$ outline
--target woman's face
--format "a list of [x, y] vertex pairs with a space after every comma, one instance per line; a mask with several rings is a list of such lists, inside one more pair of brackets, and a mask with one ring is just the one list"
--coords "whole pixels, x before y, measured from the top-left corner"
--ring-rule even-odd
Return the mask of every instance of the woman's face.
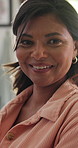
[[[48, 14], [46, 15], [31, 19], [28, 23], [23, 32], [18, 45], [16, 52], [17, 57], [22, 70], [36, 85], [43, 86], [48, 86], [56, 82], [58, 82], [66, 77], [66, 75], [70, 68], [72, 63], [72, 59], [74, 58], [76, 54], [75, 43], [72, 38], [70, 34], [65, 26], [56, 16], [51, 14]], [[22, 28], [22, 26], [20, 26], [18, 30], [17, 37], [18, 38]]]

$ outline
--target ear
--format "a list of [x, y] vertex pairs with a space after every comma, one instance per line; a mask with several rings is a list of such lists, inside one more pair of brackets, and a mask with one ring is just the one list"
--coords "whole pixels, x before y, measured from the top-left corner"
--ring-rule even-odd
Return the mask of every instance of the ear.
[[77, 56], [78, 56], [78, 41], [75, 41], [74, 44], [74, 49], [73, 58]]

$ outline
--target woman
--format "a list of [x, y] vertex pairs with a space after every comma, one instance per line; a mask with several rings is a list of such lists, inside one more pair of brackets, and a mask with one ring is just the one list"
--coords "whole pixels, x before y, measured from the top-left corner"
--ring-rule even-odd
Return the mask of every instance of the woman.
[[1, 142], [0, 147], [3, 148], [74, 148], [78, 148], [78, 88], [77, 84], [78, 84], [78, 49], [78, 17], [77, 13], [71, 5], [67, 1], [63, 0], [28, 0], [23, 3], [20, 8], [15, 18], [13, 25], [13, 32], [16, 37], [16, 43], [15, 50], [18, 61], [17, 63], [6, 65], [12, 67], [11, 72], [15, 75], [14, 89], [17, 89], [17, 97], [6, 105], [0, 112], [0, 140]]

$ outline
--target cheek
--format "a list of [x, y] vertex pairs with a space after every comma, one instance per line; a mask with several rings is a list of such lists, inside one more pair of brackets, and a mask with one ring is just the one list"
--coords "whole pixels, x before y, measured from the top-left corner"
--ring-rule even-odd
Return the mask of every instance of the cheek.
[[22, 71], [26, 74], [27, 74], [27, 70], [26, 59], [27, 59], [25, 55], [25, 52], [21, 51], [22, 50], [17, 50], [16, 53], [17, 58]]
[[65, 49], [67, 48], [65, 48], [58, 57], [58, 61], [59, 61], [67, 63], [67, 62], [70, 63], [72, 62], [73, 52], [72, 48], [71, 50], [69, 50], [70, 48]]
[[57, 64], [60, 72], [61, 70], [63, 74], [64, 70], [65, 71], [67, 72], [70, 68], [72, 64], [72, 58], [73, 54], [67, 51], [68, 52], [64, 52], [64, 49], [63, 52], [61, 52], [58, 56], [56, 60], [57, 60]]
[[16, 52], [16, 56], [19, 61], [21, 54], [20, 50], [19, 52], [17, 48]]
[[20, 50], [16, 50], [16, 56], [19, 62], [24, 61], [25, 53]]

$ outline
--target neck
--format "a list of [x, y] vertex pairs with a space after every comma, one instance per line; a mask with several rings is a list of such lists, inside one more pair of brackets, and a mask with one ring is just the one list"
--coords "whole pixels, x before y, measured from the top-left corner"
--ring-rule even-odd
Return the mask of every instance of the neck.
[[60, 81], [53, 84], [49, 86], [43, 87], [38, 86], [34, 84], [33, 87], [33, 92], [32, 97], [33, 99], [31, 100], [33, 100], [35, 104], [41, 105], [42, 103], [42, 105], [46, 103], [55, 92], [62, 84], [66, 79], [61, 79]]

